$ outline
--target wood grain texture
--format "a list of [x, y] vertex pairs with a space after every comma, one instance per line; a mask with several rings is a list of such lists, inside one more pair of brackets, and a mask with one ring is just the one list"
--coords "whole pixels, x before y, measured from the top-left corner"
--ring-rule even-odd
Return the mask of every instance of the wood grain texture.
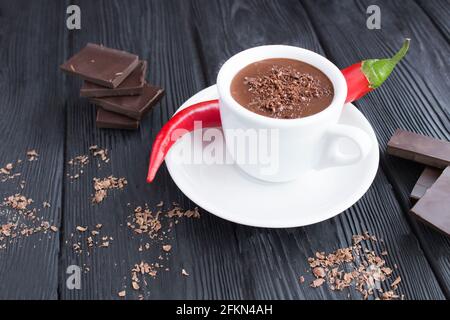
[[[24, 160], [17, 170], [21, 176], [0, 184], [0, 204], [5, 197], [19, 192], [35, 201], [32, 207], [41, 208], [37, 215], [54, 224], [59, 225], [61, 205], [61, 184], [63, 171], [64, 113], [62, 76], [57, 69], [57, 57], [63, 55], [64, 45], [64, 19], [37, 2], [16, 1], [0, 4], [0, 92], [0, 145], [0, 168], [10, 162], [14, 163], [19, 159]], [[7, 243], [6, 249], [0, 251], [0, 299], [57, 299], [57, 277], [59, 241], [59, 233], [35, 234], [26, 238], [15, 239]], [[14, 213], [0, 206], [0, 224], [7, 223]], [[26, 152], [34, 148], [40, 155], [38, 161], [30, 162], [26, 161]], [[58, 2], [52, 7], [57, 11], [63, 12], [62, 4]], [[51, 208], [42, 209], [42, 204], [45, 200], [51, 203]], [[23, 179], [26, 183], [23, 190], [18, 186]]]
[[447, 42], [450, 42], [450, 27], [449, 20], [450, 2], [447, 0], [436, 0], [432, 1], [420, 0], [415, 0], [419, 5], [429, 17], [431, 21], [443, 35], [446, 38]]
[[[247, 271], [245, 291], [247, 297], [264, 298], [300, 298], [323, 299], [346, 298], [347, 293], [335, 294], [325, 289], [313, 290], [305, 286], [301, 286], [295, 282], [295, 275], [300, 275], [306, 267], [306, 259], [313, 254], [314, 250], [328, 250], [347, 245], [352, 235], [366, 230], [377, 235], [385, 240], [385, 245], [390, 253], [387, 263], [399, 265], [398, 271], [404, 281], [400, 292], [408, 299], [445, 298], [413, 232], [408, 224], [382, 169], [381, 169], [368, 193], [355, 205], [338, 217], [312, 226], [288, 230], [268, 230], [251, 228], [235, 225], [235, 233], [244, 254], [240, 258], [240, 262]], [[279, 43], [299, 46], [323, 53], [321, 44], [315, 34], [315, 29], [321, 28], [322, 22], [313, 25], [304, 8], [299, 1], [283, 1], [279, 2], [267, 1], [194, 1], [194, 19], [197, 32], [198, 42], [204, 61], [208, 83], [214, 83], [217, 72], [224, 61], [233, 54], [246, 48], [263, 44]], [[333, 21], [343, 19], [349, 26], [347, 32], [360, 32], [351, 22], [351, 17], [344, 14], [336, 17], [334, 13], [316, 6], [313, 11], [322, 16], [322, 20]], [[343, 8], [350, 5], [358, 8], [357, 4], [340, 2]], [[341, 45], [339, 50], [345, 54], [346, 47]], [[359, 297], [354, 292], [350, 291], [351, 298]], [[334, 38], [327, 40], [338, 44]], [[333, 6], [339, 6], [336, 1]], [[438, 116], [435, 121], [441, 121]]]
[[[134, 299], [141, 293], [148, 299], [238, 298], [242, 296], [238, 283], [243, 281], [243, 273], [235, 259], [239, 251], [233, 233], [233, 224], [203, 213], [201, 219], [180, 221], [174, 229], [170, 242], [173, 247], [169, 260], [163, 262], [170, 272], [161, 271], [157, 278], [149, 281], [149, 286], [139, 293], [130, 289], [130, 271], [134, 264], [142, 261], [156, 262], [161, 250], [161, 246], [153, 246], [149, 251], [139, 252], [137, 248], [148, 240], [144, 237], [136, 237], [126, 226], [126, 219], [135, 206], [147, 203], [153, 208], [161, 200], [168, 204], [176, 201], [186, 208], [194, 206], [181, 193], [171, 180], [165, 168], [160, 171], [154, 183], [148, 186], [145, 180], [151, 144], [157, 132], [183, 101], [205, 86], [189, 27], [189, 9], [184, 1], [144, 1], [125, 3], [121, 1], [95, 2], [82, 0], [79, 4], [84, 13], [82, 30], [71, 34], [72, 54], [90, 41], [137, 53], [149, 62], [148, 81], [165, 87], [167, 95], [143, 122], [138, 132], [122, 132], [114, 130], [99, 130], [94, 128], [94, 108], [85, 100], [78, 98], [79, 82], [71, 78], [69, 89], [67, 148], [67, 158], [86, 153], [89, 146], [95, 144], [110, 150], [111, 163], [99, 170], [94, 162], [89, 165], [80, 179], [72, 183], [66, 178], [66, 197], [64, 222], [65, 234], [60, 273], [60, 287], [62, 299], [116, 299], [118, 292], [127, 287], [127, 298]], [[102, 233], [114, 236], [110, 248], [94, 250], [90, 257], [76, 255], [70, 247], [70, 235], [78, 225], [94, 225], [103, 223]], [[103, 177], [110, 174], [127, 177], [129, 184], [125, 190], [112, 192], [104, 202], [93, 207], [90, 202], [93, 177]], [[82, 275], [82, 290], [66, 290], [64, 282], [66, 277], [65, 270], [70, 264], [89, 265], [90, 271]], [[187, 278], [181, 275], [182, 267], [192, 275]], [[229, 237], [232, 241], [223, 241]]]
[[[365, 30], [365, 10], [369, 1], [285, 1], [203, 0], [134, 1], [104, 0], [54, 1], [46, 5], [21, 0], [12, 2], [0, 1], [0, 113], [0, 167], [19, 158], [24, 159], [27, 150], [36, 149], [40, 155], [38, 162], [24, 163], [20, 180], [27, 180], [24, 194], [34, 199], [37, 205], [49, 200], [52, 207], [39, 212], [45, 219], [61, 227], [61, 232], [33, 236], [10, 245], [0, 252], [0, 299], [117, 299], [119, 290], [127, 289], [127, 299], [136, 299], [140, 293], [147, 299], [357, 299], [361, 296], [354, 291], [332, 292], [325, 287], [310, 289], [307, 259], [317, 251], [330, 251], [350, 245], [352, 235], [366, 231], [378, 235], [385, 242], [376, 244], [378, 251], [388, 249], [387, 264], [399, 266], [394, 274], [403, 277], [399, 292], [407, 299], [441, 299], [449, 296], [449, 240], [407, 216], [409, 193], [423, 166], [383, 155], [384, 146], [395, 128], [399, 127], [449, 140], [448, 33], [446, 3], [428, 4], [421, 0], [406, 7], [400, 1], [378, 2], [382, 9], [382, 31]], [[130, 290], [130, 268], [141, 261], [156, 262], [161, 252], [160, 244], [152, 246], [148, 251], [139, 252], [138, 247], [148, 241], [144, 236], [136, 236], [125, 225], [135, 206], [147, 204], [152, 208], [163, 199], [167, 206], [174, 201], [189, 209], [196, 206], [179, 191], [163, 166], [154, 184], [146, 185], [145, 178], [151, 144], [157, 132], [184, 100], [213, 82], [223, 61], [235, 53], [256, 45], [280, 43], [300, 46], [325, 54], [341, 67], [366, 57], [378, 57], [394, 53], [405, 34], [413, 37], [413, 47], [407, 58], [383, 87], [360, 101], [358, 105], [374, 127], [381, 145], [382, 165], [373, 185], [359, 202], [336, 218], [309, 227], [274, 230], [240, 226], [201, 211], [201, 220], [181, 219], [165, 242], [173, 246], [168, 260], [162, 261], [169, 271], [160, 270], [156, 279], [151, 279], [143, 291]], [[79, 96], [81, 80], [61, 74], [57, 66], [89, 42], [94, 42], [136, 53], [149, 62], [148, 81], [166, 88], [166, 96], [145, 119], [137, 132], [95, 129], [95, 108]], [[92, 227], [99, 223], [104, 224], [100, 234], [113, 237], [109, 248], [96, 248], [88, 255], [75, 253], [70, 245], [77, 236], [76, 226]], [[66, 175], [75, 173], [67, 163], [73, 157], [89, 153], [88, 149], [92, 144], [107, 148], [111, 161], [107, 164], [92, 158], [79, 179], [73, 180]], [[111, 175], [127, 178], [129, 185], [122, 191], [113, 189], [101, 204], [91, 205], [94, 177], [102, 178]], [[68, 31], [65, 27], [65, 8], [70, 4], [78, 4], [82, 12], [82, 30]], [[71, 265], [83, 267], [81, 290], [68, 290], [66, 268]], [[18, 190], [18, 180], [0, 183], [0, 199]], [[302, 274], [308, 279], [303, 285], [297, 281]], [[190, 273], [189, 278], [181, 275], [182, 267]]]
[[[356, 1], [352, 2], [304, 1], [327, 55], [341, 68], [363, 58], [378, 58], [392, 55], [400, 46], [405, 36], [411, 38], [411, 50], [381, 89], [370, 94], [356, 103], [375, 128], [381, 149], [381, 164], [404, 212], [404, 216], [408, 219], [447, 297], [450, 297], [450, 239], [419, 223], [408, 215], [411, 204], [408, 197], [423, 167], [408, 161], [389, 156], [384, 153], [387, 142], [396, 129], [400, 128], [450, 141], [450, 93], [448, 89], [450, 64], [448, 57], [449, 44], [425, 13], [413, 1], [406, 6], [403, 1]], [[382, 29], [372, 31], [365, 28], [366, 9], [369, 4], [378, 4], [382, 12]]]

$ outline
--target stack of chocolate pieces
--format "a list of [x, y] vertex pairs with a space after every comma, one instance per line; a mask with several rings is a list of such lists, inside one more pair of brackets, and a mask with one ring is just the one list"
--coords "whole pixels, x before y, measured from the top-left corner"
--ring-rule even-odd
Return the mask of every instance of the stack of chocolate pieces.
[[137, 129], [143, 116], [164, 96], [164, 89], [148, 84], [145, 80], [147, 69], [147, 61], [139, 60], [139, 56], [127, 52], [109, 48], [99, 45], [90, 43], [80, 51], [59, 67], [64, 71], [79, 76], [84, 80], [79, 96], [88, 97], [91, 102], [97, 105], [96, 125], [100, 128], [133, 129]]
[[440, 140], [398, 129], [388, 143], [387, 152], [393, 155], [427, 165], [418, 180], [411, 193], [411, 198], [415, 203], [410, 212], [418, 218], [450, 236], [450, 142]]

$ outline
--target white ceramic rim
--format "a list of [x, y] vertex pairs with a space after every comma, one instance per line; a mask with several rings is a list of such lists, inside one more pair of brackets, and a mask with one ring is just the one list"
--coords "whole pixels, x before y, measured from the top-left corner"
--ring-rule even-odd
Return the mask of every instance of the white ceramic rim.
[[[229, 108], [239, 115], [257, 123], [271, 127], [284, 127], [297, 126], [314, 122], [318, 122], [327, 117], [333, 112], [340, 113], [344, 105], [347, 94], [347, 83], [341, 71], [330, 61], [321, 55], [309, 50], [293, 46], [281, 45], [266, 45], [248, 49], [240, 52], [228, 59], [223, 65], [218, 73], [217, 82], [217, 86], [219, 94], [219, 98], [224, 106]], [[333, 85], [334, 89], [334, 96], [330, 105], [322, 111], [307, 117], [292, 119], [280, 119], [268, 117], [255, 113], [241, 106], [232, 96], [230, 90], [231, 83], [235, 75], [241, 70], [248, 65], [255, 62], [273, 58], [285, 58], [298, 60], [309, 64], [317, 68], [321, 71], [329, 78]]]

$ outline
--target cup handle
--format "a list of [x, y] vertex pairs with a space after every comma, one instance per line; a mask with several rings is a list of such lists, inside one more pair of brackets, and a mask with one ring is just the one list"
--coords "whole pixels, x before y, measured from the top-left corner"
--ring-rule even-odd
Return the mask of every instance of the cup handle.
[[[326, 166], [341, 166], [350, 165], [358, 162], [365, 158], [369, 153], [372, 146], [372, 142], [368, 134], [363, 130], [353, 126], [340, 124], [336, 124], [327, 129], [327, 134], [332, 137], [327, 149], [328, 155], [328, 162]], [[350, 139], [358, 147], [358, 152], [353, 154], [343, 153], [339, 147], [339, 141], [341, 138]]]

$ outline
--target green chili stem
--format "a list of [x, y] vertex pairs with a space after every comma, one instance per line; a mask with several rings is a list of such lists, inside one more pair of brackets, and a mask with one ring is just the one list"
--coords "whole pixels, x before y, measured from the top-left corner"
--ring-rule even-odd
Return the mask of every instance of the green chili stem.
[[362, 62], [362, 71], [368, 80], [370, 85], [370, 88], [374, 89], [379, 87], [389, 76], [393, 70], [395, 66], [405, 55], [409, 49], [410, 39], [405, 39], [403, 45], [399, 51], [391, 58], [383, 59], [369, 59]]
[[391, 59], [394, 63], [398, 63], [406, 54], [409, 48], [410, 44], [410, 39], [408, 38], [406, 38], [401, 48]]

